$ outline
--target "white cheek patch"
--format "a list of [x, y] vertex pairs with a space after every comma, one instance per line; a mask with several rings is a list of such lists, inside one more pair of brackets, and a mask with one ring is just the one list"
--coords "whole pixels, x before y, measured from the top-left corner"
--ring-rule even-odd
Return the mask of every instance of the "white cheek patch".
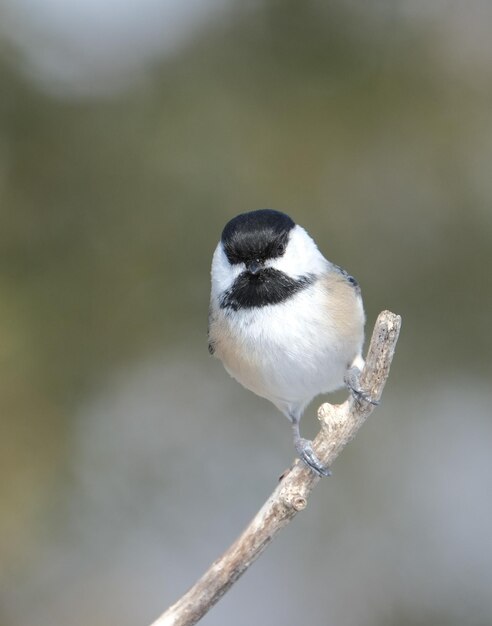
[[213, 255], [211, 277], [212, 281], [212, 295], [218, 298], [223, 292], [229, 290], [237, 277], [246, 269], [243, 263], [231, 265], [225, 253], [222, 242], [219, 242]]
[[268, 260], [266, 265], [283, 272], [293, 278], [297, 278], [311, 274], [317, 275], [326, 271], [328, 263], [318, 249], [315, 243], [305, 230], [301, 226], [297, 225], [289, 232], [289, 240], [284, 255], [275, 259]]

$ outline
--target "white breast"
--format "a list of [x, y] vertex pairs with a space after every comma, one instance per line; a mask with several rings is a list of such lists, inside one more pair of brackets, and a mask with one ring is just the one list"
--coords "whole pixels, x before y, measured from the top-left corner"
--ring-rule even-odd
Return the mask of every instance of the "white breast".
[[[280, 304], [236, 311], [218, 309], [211, 322], [210, 334], [215, 346], [216, 355], [222, 360], [227, 371], [244, 386], [259, 395], [268, 399], [285, 413], [296, 412], [300, 414], [312, 398], [321, 393], [332, 391], [342, 386], [346, 369], [362, 349], [364, 316], [361, 299], [351, 287], [336, 279], [330, 284], [328, 289], [324, 280], [318, 280], [314, 285], [302, 290], [285, 302]], [[345, 310], [340, 314], [336, 290], [341, 286], [350, 295], [349, 320]]]

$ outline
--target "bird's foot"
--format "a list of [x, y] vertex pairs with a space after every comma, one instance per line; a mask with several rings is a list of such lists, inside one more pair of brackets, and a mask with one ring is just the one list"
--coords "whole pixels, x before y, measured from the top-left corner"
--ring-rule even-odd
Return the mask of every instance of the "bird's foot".
[[352, 394], [356, 401], [361, 402], [363, 401], [376, 406], [380, 404], [379, 400], [372, 398], [369, 392], [368, 392], [362, 388], [360, 382], [361, 371], [357, 366], [353, 366], [347, 370], [344, 378], [344, 382]]
[[301, 438], [295, 443], [296, 450], [301, 460], [317, 475], [321, 477], [324, 476], [330, 476], [332, 473], [329, 468], [323, 465], [314, 452], [311, 441], [306, 439]]

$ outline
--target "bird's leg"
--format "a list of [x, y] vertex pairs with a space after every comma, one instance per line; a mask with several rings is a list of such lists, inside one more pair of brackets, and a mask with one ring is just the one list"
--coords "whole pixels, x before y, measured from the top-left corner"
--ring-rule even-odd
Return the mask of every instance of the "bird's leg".
[[300, 458], [313, 472], [319, 476], [330, 476], [331, 472], [329, 468], [324, 466], [317, 457], [313, 449], [311, 441], [300, 437], [299, 425], [300, 417], [291, 414], [290, 417], [292, 423], [293, 439], [295, 448]]
[[361, 375], [361, 369], [357, 365], [353, 365], [345, 371], [344, 382], [354, 397], [358, 402], [365, 401], [375, 406], [379, 405], [379, 400], [373, 399], [370, 394], [361, 387], [360, 379]]

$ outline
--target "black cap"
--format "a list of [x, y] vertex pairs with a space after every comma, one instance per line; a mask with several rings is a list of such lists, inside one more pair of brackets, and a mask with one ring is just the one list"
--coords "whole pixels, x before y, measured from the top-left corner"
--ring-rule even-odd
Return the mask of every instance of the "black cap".
[[287, 244], [290, 230], [295, 226], [295, 222], [286, 214], [272, 209], [262, 209], [238, 215], [227, 223], [223, 230], [221, 238], [225, 252], [231, 264], [257, 260], [262, 261], [272, 258], [276, 258], [283, 255]]

